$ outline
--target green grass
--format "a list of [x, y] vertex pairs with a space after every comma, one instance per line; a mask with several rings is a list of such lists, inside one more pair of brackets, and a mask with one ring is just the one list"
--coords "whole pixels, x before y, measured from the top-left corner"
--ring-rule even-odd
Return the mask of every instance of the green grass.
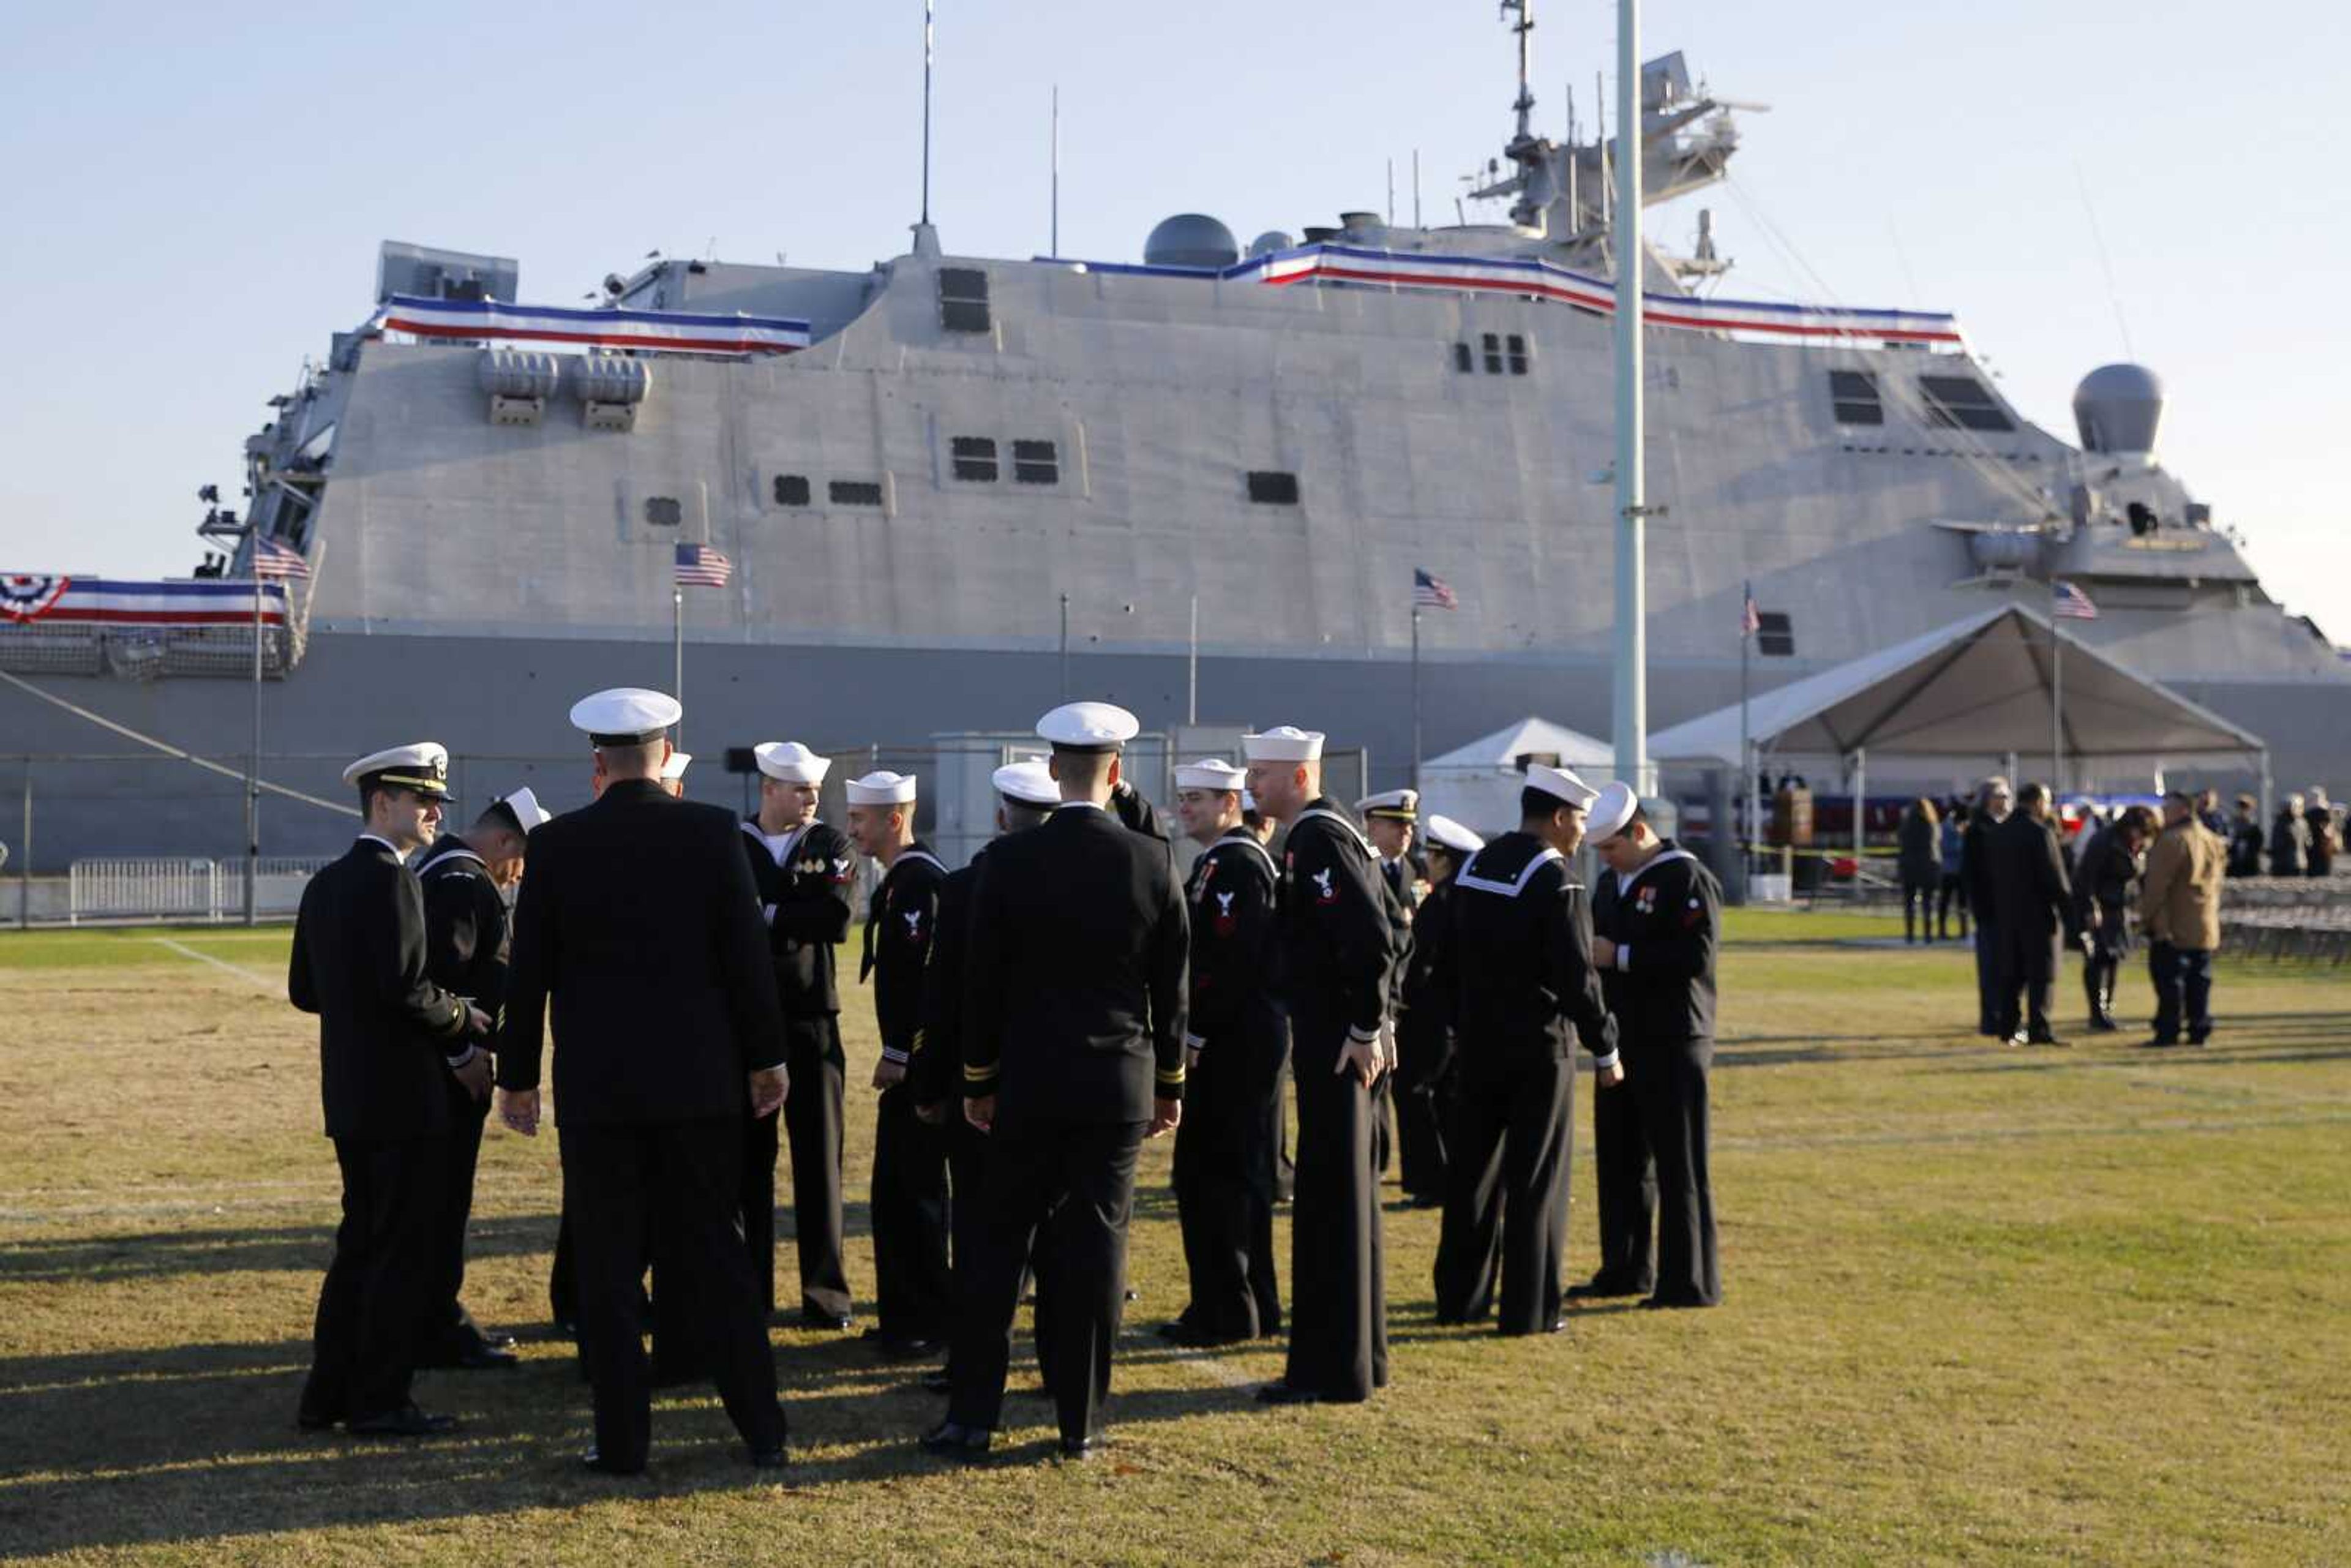
[[[1388, 1211], [1395, 1386], [1366, 1408], [1259, 1411], [1246, 1385], [1278, 1370], [1279, 1349], [1172, 1354], [1147, 1334], [1185, 1296], [1163, 1141], [1146, 1153], [1109, 1461], [1083, 1469], [1048, 1463], [1048, 1406], [1015, 1394], [1010, 1451], [973, 1470], [934, 1464], [910, 1443], [937, 1407], [852, 1340], [781, 1329], [774, 1335], [797, 1462], [779, 1485], [752, 1479], [714, 1401], [697, 1391], [660, 1404], [652, 1478], [624, 1484], [573, 1477], [566, 1461], [586, 1439], [586, 1394], [542, 1322], [556, 1186], [553, 1145], [492, 1134], [485, 1155], [468, 1299], [479, 1317], [526, 1334], [526, 1365], [513, 1375], [427, 1375], [423, 1397], [469, 1418], [462, 1438], [396, 1449], [298, 1437], [290, 1423], [336, 1197], [332, 1158], [317, 1131], [315, 1035], [278, 995], [287, 934], [216, 929], [0, 935], [0, 1555], [152, 1562], [1270, 1563], [2331, 1563], [2351, 1551], [2351, 988], [2346, 971], [2224, 964], [2215, 996], [2223, 1028], [2210, 1051], [2000, 1051], [1972, 1038], [1971, 973], [1959, 950], [1849, 946], [1899, 925], [1868, 915], [1732, 912], [1714, 1113], [1727, 1302], [1713, 1313], [1577, 1312], [1564, 1335], [1514, 1342], [1430, 1322], [1432, 1214]], [[1572, 1266], [1592, 1265], [1587, 1080], [1580, 1096]], [[850, 1192], [862, 1199], [870, 1155], [870, 1096], [852, 1093]], [[864, 992], [846, 1019], [856, 1083], [874, 1051]], [[862, 1202], [852, 1211], [852, 1283], [872, 1282]], [[2144, 1017], [2144, 979], [2131, 976], [2124, 1009]]]

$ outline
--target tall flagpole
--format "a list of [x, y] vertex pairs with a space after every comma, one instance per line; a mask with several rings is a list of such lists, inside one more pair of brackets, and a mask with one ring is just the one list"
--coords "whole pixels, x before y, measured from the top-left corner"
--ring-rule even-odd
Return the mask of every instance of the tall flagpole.
[[2053, 639], [2052, 684], [2052, 810], [2054, 816], [2058, 799], [2064, 792], [2062, 709], [2062, 657], [2063, 637], [2057, 617], [2053, 607], [2051, 622]]
[[1616, 658], [1612, 728], [1615, 775], [1642, 795], [1653, 794], [1657, 785], [1646, 754], [1645, 550], [1646, 491], [1644, 478], [1642, 175], [1644, 161], [1639, 87], [1638, 0], [1618, 0], [1618, 111], [1614, 169], [1616, 179], [1614, 225], [1615, 304], [1615, 491], [1617, 513], [1614, 601]]
[[1422, 612], [1416, 601], [1411, 614], [1412, 636], [1411, 692], [1412, 716], [1412, 777], [1414, 789], [1418, 791], [1421, 780], [1422, 733], [1420, 666], [1420, 632]]
[[925, 60], [923, 101], [922, 195], [921, 224], [926, 227], [930, 223], [931, 144], [931, 110], [935, 28], [935, 13], [933, 0], [925, 0]]
[[1187, 652], [1187, 725], [1197, 726], [1198, 654], [1198, 597], [1196, 593], [1191, 596], [1188, 647]]
[[1755, 793], [1755, 769], [1751, 747], [1750, 719], [1750, 651], [1754, 633], [1750, 611], [1753, 601], [1750, 581], [1743, 586], [1740, 632], [1740, 764], [1741, 779], [1739, 797], [1744, 808], [1746, 818], [1740, 840], [1741, 895], [1743, 899], [1750, 863], [1748, 846], [1761, 840], [1757, 819], [1759, 808]]
[[257, 925], [258, 779], [262, 733], [263, 631], [263, 583], [259, 562], [259, 537], [256, 530], [250, 540], [254, 598], [251, 742], [247, 779], [246, 821], [247, 846], [243, 888], [243, 920], [247, 927]]
[[[674, 611], [674, 683], [673, 695], [683, 706], [683, 587], [674, 583], [673, 592]], [[675, 727], [675, 740], [681, 750], [683, 739], [683, 719]]]

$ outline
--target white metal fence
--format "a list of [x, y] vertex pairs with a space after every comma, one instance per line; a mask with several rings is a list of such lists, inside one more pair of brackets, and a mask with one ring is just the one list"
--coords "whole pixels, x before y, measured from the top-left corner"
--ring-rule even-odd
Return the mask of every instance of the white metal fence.
[[[246, 862], [242, 857], [223, 861], [174, 857], [109, 857], [78, 859], [70, 864], [68, 921], [136, 918], [218, 921], [244, 912]], [[303, 885], [333, 857], [264, 857], [254, 862], [256, 913], [270, 915], [291, 914], [298, 905]]]

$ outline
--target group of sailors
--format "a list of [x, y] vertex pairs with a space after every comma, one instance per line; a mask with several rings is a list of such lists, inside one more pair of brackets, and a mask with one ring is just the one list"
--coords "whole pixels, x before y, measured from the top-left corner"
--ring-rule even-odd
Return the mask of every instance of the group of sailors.
[[[836, 1332], [852, 1326], [841, 1190], [848, 1095], [835, 953], [852, 936], [860, 857], [878, 867], [855, 953], [880, 1031], [871, 1200], [878, 1353], [946, 1366], [924, 1378], [948, 1401], [922, 1446], [943, 1455], [984, 1454], [999, 1430], [1018, 1306], [1033, 1288], [1035, 1345], [1068, 1458], [1100, 1445], [1127, 1291], [1127, 1236], [1142, 1144], [1169, 1133], [1190, 1301], [1159, 1333], [1184, 1346], [1288, 1337], [1283, 1375], [1258, 1392], [1270, 1404], [1366, 1401], [1391, 1378], [1380, 1180], [1393, 1153], [1408, 1198], [1443, 1210], [1434, 1282], [1437, 1319], [1518, 1334], [1559, 1332], [1569, 1297], [1637, 1296], [1653, 1308], [1712, 1306], [1720, 1291], [1707, 1148], [1720, 892], [1630, 789], [1530, 762], [1516, 829], [1486, 841], [1397, 789], [1343, 809], [1322, 793], [1322, 735], [1286, 725], [1244, 737], [1244, 763], [1203, 758], [1176, 769], [1177, 822], [1199, 851], [1183, 875], [1159, 814], [1122, 771], [1136, 718], [1109, 703], [1064, 704], [1036, 727], [1050, 755], [996, 770], [998, 837], [966, 867], [950, 871], [916, 834], [916, 779], [882, 770], [848, 782], [843, 829], [818, 815], [829, 759], [793, 741], [755, 747], [761, 803], [752, 820], [684, 800], [673, 697], [623, 687], [574, 706], [593, 756], [593, 802], [555, 818], [519, 789], [445, 835], [446, 751], [421, 742], [353, 762], [365, 832], [305, 891], [288, 976], [294, 1004], [319, 1015], [324, 1100], [345, 1194], [298, 1422], [366, 1435], [431, 1436], [455, 1425], [412, 1398], [417, 1367], [513, 1365], [513, 1340], [476, 1326], [461, 1303], [465, 1231], [492, 1082], [504, 1125], [535, 1135], [548, 1031], [559, 1088], [563, 1210], [551, 1296], [594, 1393], [593, 1470], [643, 1469], [654, 1385], [709, 1378], [759, 1467], [785, 1463], [773, 1355], [776, 1166], [789, 1148], [801, 1324]], [[1578, 1048], [1593, 1065], [1600, 1266], [1587, 1281], [1566, 1284], [1568, 1184]], [[1279, 1289], [1272, 1217], [1287, 1174], [1293, 1205], [1289, 1312]], [[1590, 897], [1575, 869], [1587, 844], [1600, 868]]]

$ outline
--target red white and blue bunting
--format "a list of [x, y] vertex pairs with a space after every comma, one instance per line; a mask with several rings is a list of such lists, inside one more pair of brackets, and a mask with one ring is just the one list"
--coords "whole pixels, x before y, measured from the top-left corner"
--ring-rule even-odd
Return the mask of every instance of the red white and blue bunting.
[[64, 574], [0, 574], [0, 624], [39, 624], [45, 627], [123, 625], [167, 628], [252, 624], [256, 616], [256, 592], [260, 593], [260, 620], [265, 626], [284, 625], [287, 595], [281, 583], [256, 584], [249, 580], [136, 581], [76, 577]]
[[810, 325], [803, 320], [736, 314], [709, 314], [516, 305], [496, 300], [447, 300], [393, 295], [380, 309], [372, 324], [379, 329], [426, 339], [482, 342], [499, 341], [616, 350], [715, 354], [789, 353], [810, 346]]

